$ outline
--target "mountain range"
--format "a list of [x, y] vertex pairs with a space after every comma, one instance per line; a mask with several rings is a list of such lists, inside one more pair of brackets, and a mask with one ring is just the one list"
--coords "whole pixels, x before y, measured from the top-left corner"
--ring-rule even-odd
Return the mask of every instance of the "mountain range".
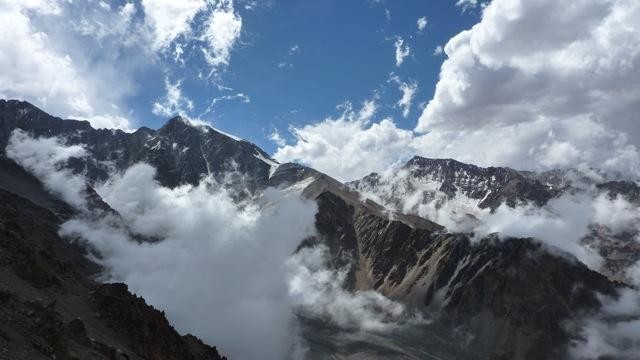
[[106, 284], [99, 282], [100, 266], [91, 260], [92, 249], [59, 235], [58, 226], [78, 212], [3, 152], [16, 129], [35, 137], [58, 137], [68, 145], [82, 145], [89, 155], [71, 158], [63, 165], [72, 173], [85, 175], [89, 206], [118, 214], [94, 190], [94, 186], [142, 161], [156, 168], [155, 180], [164, 187], [175, 188], [183, 184], [199, 185], [206, 175], [225, 185], [239, 202], [272, 188], [299, 188], [303, 196], [316, 202], [315, 235], [301, 241], [298, 251], [321, 243], [328, 248], [333, 269], [346, 269], [345, 291], [354, 292], [371, 290], [430, 317], [429, 321], [383, 335], [344, 331], [330, 321], [300, 312], [299, 316], [310, 346], [309, 358], [490, 359], [521, 359], [566, 358], [569, 346], [582, 338], [570, 325], [602, 308], [604, 295], [614, 298], [633, 285], [625, 275], [640, 257], [637, 229], [615, 232], [603, 224], [591, 223], [579, 242], [594, 247], [605, 262], [597, 272], [574, 257], [533, 237], [479, 232], [483, 219], [504, 210], [526, 206], [536, 210], [566, 196], [621, 197], [636, 207], [640, 206], [640, 188], [634, 180], [612, 179], [584, 169], [531, 172], [498, 167], [483, 168], [449, 159], [413, 158], [401, 166], [346, 184], [316, 170], [296, 163], [281, 164], [253, 144], [181, 117], [174, 117], [158, 130], [143, 127], [132, 133], [107, 129], [94, 129], [85, 121], [58, 119], [24, 101], [0, 100], [0, 233], [0, 358], [29, 359], [43, 358], [108, 359], [222, 359], [217, 349], [190, 335], [179, 335], [162, 313], [128, 291], [125, 284]]

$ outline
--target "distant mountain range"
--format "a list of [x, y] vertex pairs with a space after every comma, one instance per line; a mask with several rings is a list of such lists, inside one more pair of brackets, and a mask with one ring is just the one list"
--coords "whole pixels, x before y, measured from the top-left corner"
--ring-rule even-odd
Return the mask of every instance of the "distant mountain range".
[[[525, 359], [564, 358], [570, 341], [578, 337], [564, 325], [583, 314], [597, 312], [601, 305], [601, 295], [613, 295], [626, 286], [622, 272], [640, 258], [636, 233], [612, 234], [594, 223], [584, 241], [596, 244], [607, 263], [601, 273], [592, 270], [572, 257], [549, 250], [542, 242], [531, 238], [502, 238], [493, 234], [474, 239], [473, 226], [501, 206], [514, 207], [525, 203], [539, 208], [564, 194], [586, 191], [581, 184], [588, 184], [598, 194], [621, 196], [640, 206], [640, 187], [633, 181], [596, 179], [578, 171], [523, 172], [507, 168], [483, 168], [455, 161], [416, 157], [388, 174], [373, 174], [345, 185], [325, 174], [299, 164], [280, 164], [256, 146], [177, 116], [158, 129], [141, 128], [131, 134], [119, 130], [93, 129], [87, 121], [65, 120], [51, 116], [26, 102], [0, 100], [0, 231], [4, 234], [0, 243], [0, 317], [0, 349], [14, 358], [87, 358], [84, 354], [92, 353], [97, 358], [114, 358], [115, 354], [127, 354], [122, 358], [219, 359], [218, 351], [191, 336], [179, 336], [158, 311], [145, 304], [144, 300], [129, 294], [124, 284], [100, 284], [90, 279], [101, 270], [82, 255], [88, 250], [57, 235], [56, 227], [73, 214], [73, 209], [43, 188], [41, 182], [3, 154], [13, 130], [20, 129], [36, 137], [63, 137], [67, 144], [83, 144], [91, 156], [71, 159], [66, 165], [72, 172], [85, 174], [93, 206], [107, 206], [90, 187], [141, 161], [157, 168], [156, 181], [170, 189], [184, 183], [196, 185], [208, 174], [232, 189], [240, 198], [274, 187], [301, 187], [303, 195], [317, 202], [316, 237], [302, 242], [301, 247], [322, 243], [328, 246], [335, 268], [349, 266], [347, 290], [375, 290], [389, 298], [426, 312], [439, 314], [432, 323], [378, 343], [363, 341], [328, 343], [323, 326], [310, 319], [304, 323], [311, 341], [311, 358], [354, 358], [366, 351], [368, 358], [424, 359], [425, 350], [440, 359]], [[442, 209], [448, 211], [446, 224], [431, 215]]]

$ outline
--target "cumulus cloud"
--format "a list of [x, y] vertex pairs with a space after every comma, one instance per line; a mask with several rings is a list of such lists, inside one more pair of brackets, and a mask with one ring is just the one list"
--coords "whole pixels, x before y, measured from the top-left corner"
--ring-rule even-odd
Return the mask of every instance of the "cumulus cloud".
[[71, 158], [80, 158], [88, 155], [83, 146], [75, 145], [67, 146], [59, 138], [33, 138], [21, 130], [14, 130], [9, 140], [6, 150], [7, 156], [40, 179], [46, 188], [53, 193], [58, 195], [65, 201], [79, 209], [86, 209], [86, 201], [82, 193], [86, 187], [85, 178], [81, 175], [76, 175], [62, 166]]
[[[166, 61], [184, 66], [189, 61], [200, 61], [204, 58], [210, 65], [213, 72], [229, 64], [231, 52], [238, 42], [242, 21], [231, 0], [193, 0], [183, 1], [145, 0], [138, 2], [129, 1], [116, 4], [104, 2], [77, 2], [53, 0], [39, 0], [23, 1], [10, 0], [0, 3], [0, 67], [13, 70], [0, 73], [0, 97], [23, 99], [43, 108], [49, 112], [62, 117], [88, 120], [95, 127], [129, 130], [134, 127], [127, 101], [140, 90], [138, 82], [140, 69], [155, 71], [162, 67]], [[172, 112], [170, 104], [159, 101], [155, 113]]]
[[[131, 126], [130, 121], [117, 110], [124, 95], [131, 93], [131, 81], [119, 73], [126, 69], [121, 66], [118, 72], [103, 59], [108, 56], [92, 56], [91, 52], [78, 51], [81, 40], [75, 38], [78, 24], [67, 20], [67, 13], [72, 6], [83, 6], [51, 1], [17, 1], [12, 0], [0, 2], [0, 67], [11, 70], [0, 73], [0, 96], [6, 98], [18, 98], [32, 102], [62, 116], [88, 119], [95, 127], [103, 127], [127, 129]], [[94, 16], [104, 17], [103, 21], [108, 24], [124, 24], [121, 19], [128, 12], [126, 4], [119, 12], [109, 15], [98, 13]], [[86, 31], [100, 32], [96, 29], [87, 29], [93, 22], [86, 21]]]
[[[640, 38], [636, 36], [640, 17], [640, 6], [637, 1], [581, 1], [570, 4], [546, 0], [496, 0], [487, 5], [479, 23], [449, 40], [444, 49], [448, 57], [442, 65], [434, 96], [428, 103], [413, 132], [385, 127], [397, 135], [375, 166], [349, 174], [344, 171], [332, 173], [339, 177], [352, 179], [363, 173], [379, 170], [401, 158], [408, 152], [428, 157], [451, 158], [483, 166], [506, 166], [526, 170], [542, 170], [568, 167], [587, 169], [592, 167], [618, 172], [636, 178], [640, 175], [640, 129], [637, 125], [637, 114], [640, 110], [640, 92], [634, 80], [640, 63]], [[341, 132], [337, 128], [343, 125], [352, 135], [352, 141], [337, 138], [343, 148], [356, 147], [356, 139], [369, 133], [383, 122], [356, 127], [351, 122], [322, 122], [304, 127], [310, 135], [332, 124], [332, 132]], [[306, 161], [328, 171], [336, 171], [328, 163], [339, 163], [344, 153], [336, 151], [322, 156], [322, 161], [318, 162], [318, 153], [309, 152]], [[299, 144], [306, 149], [332, 149], [331, 137], [323, 139], [309, 135]], [[350, 153], [354, 162], [368, 163], [371, 153], [355, 151]], [[404, 59], [404, 40], [397, 38], [398, 64]], [[551, 12], [562, 16], [549, 17]], [[439, 54], [442, 48], [436, 48], [435, 54]]]
[[168, 78], [165, 78], [165, 88], [166, 92], [165, 96], [158, 101], [154, 102], [152, 109], [152, 111], [155, 115], [162, 116], [171, 116], [177, 114], [182, 115], [193, 109], [193, 102], [188, 98], [182, 94], [181, 85], [181, 81], [177, 81], [176, 83], [171, 83]]
[[146, 21], [152, 32], [152, 47], [157, 50], [165, 50], [171, 43], [175, 39], [181, 35], [191, 33], [191, 23], [197, 13], [205, 9], [207, 3], [203, 0], [186, 0], [182, 1], [160, 0], [142, 0], [142, 5], [144, 9]]
[[238, 41], [241, 33], [242, 25], [242, 18], [234, 11], [233, 2], [231, 1], [222, 0], [208, 17], [202, 37], [208, 44], [208, 48], [203, 49], [204, 54], [207, 61], [212, 67], [214, 72], [220, 67], [227, 66], [229, 63], [231, 51]]
[[439, 56], [443, 54], [443, 47], [440, 45], [439, 45], [435, 47], [432, 55], [435, 56]]
[[401, 65], [404, 61], [405, 58], [410, 55], [410, 48], [401, 37], [397, 37], [397, 38], [394, 44], [395, 50], [395, 56], [396, 66], [401, 66]]
[[407, 157], [413, 155], [413, 150], [405, 145], [412, 140], [412, 131], [399, 129], [391, 119], [387, 118], [375, 123], [371, 123], [371, 119], [375, 113], [376, 107], [374, 101], [366, 101], [359, 111], [355, 111], [349, 103], [339, 117], [333, 118], [328, 118], [316, 124], [311, 124], [298, 128], [293, 128], [292, 133], [295, 138], [295, 144], [279, 147], [274, 155], [275, 159], [281, 162], [289, 162], [298, 161], [306, 164], [341, 180], [352, 180], [367, 175], [370, 171], [382, 170], [402, 156]]
[[[424, 146], [439, 147], [439, 138], [445, 138], [452, 148], [466, 143], [479, 150], [473, 158], [474, 162], [530, 168], [535, 164], [545, 167], [565, 166], [570, 163], [617, 167], [624, 163], [638, 165], [638, 135], [637, 116], [640, 93], [633, 79], [640, 63], [640, 39], [636, 36], [640, 22], [640, 5], [635, 1], [581, 1], [570, 4], [544, 0], [529, 1], [511, 0], [497, 0], [486, 6], [480, 23], [452, 38], [445, 47], [448, 57], [443, 64], [434, 97], [429, 102], [416, 127], [417, 131], [430, 131], [434, 138]], [[506, 148], [508, 153], [503, 156], [493, 153], [495, 148]], [[482, 140], [491, 136], [491, 143]], [[558, 15], [549, 17], [549, 12]]]

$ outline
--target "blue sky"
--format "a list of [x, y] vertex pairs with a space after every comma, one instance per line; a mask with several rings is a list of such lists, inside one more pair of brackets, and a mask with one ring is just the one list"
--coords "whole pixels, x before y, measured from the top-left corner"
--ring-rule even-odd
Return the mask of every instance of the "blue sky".
[[[185, 52], [186, 64], [182, 65], [168, 59], [142, 75], [138, 81], [144, 89], [126, 101], [134, 111], [133, 117], [143, 125], [155, 128], [160, 126], [168, 117], [151, 114], [152, 103], [164, 95], [164, 77], [167, 73], [171, 81], [182, 80], [182, 93], [193, 101], [194, 108], [187, 113], [212, 122], [216, 127], [256, 143], [271, 154], [277, 147], [267, 138], [276, 128], [283, 137], [290, 136], [287, 128], [319, 120], [337, 113], [336, 106], [348, 100], [356, 105], [374, 96], [378, 97], [379, 116], [392, 116], [400, 127], [413, 129], [419, 115], [418, 106], [432, 97], [444, 55], [432, 55], [436, 46], [445, 44], [449, 38], [478, 21], [479, 11], [463, 11], [452, 1], [431, 1], [411, 0], [375, 2], [368, 0], [344, 1], [333, 0], [321, 1], [274, 1], [249, 9], [236, 5], [236, 10], [242, 18], [242, 31], [238, 45], [231, 54], [230, 63], [216, 79], [200, 79], [197, 74], [209, 72], [208, 65], [197, 49]], [[405, 119], [395, 104], [402, 95], [395, 82], [389, 81], [392, 73], [404, 81], [416, 81], [418, 88], [409, 116]], [[401, 36], [412, 50], [401, 66], [396, 66], [394, 42]], [[210, 112], [203, 114], [214, 99], [243, 93], [250, 99], [248, 103], [237, 97], [217, 102]], [[428, 23], [422, 31], [418, 31], [417, 20], [424, 16]], [[232, 89], [220, 89], [219, 85]]]
[[[140, 126], [158, 128], [170, 117], [179, 113], [255, 143], [281, 162], [301, 162], [342, 180], [355, 179], [417, 155], [458, 160], [484, 166], [504, 166], [529, 170], [575, 167], [589, 172], [593, 167], [640, 177], [640, 91], [637, 86], [640, 72], [640, 3], [636, 0], [594, 0], [570, 2], [551, 0], [352, 0], [348, 1], [328, 0], [110, 0], [4, 0], [0, 2], [0, 68], [12, 70], [0, 72], [0, 97], [26, 99], [48, 112], [64, 118], [87, 119], [93, 126], [134, 130]], [[439, 45], [445, 53], [433, 55]], [[417, 24], [424, 17], [422, 31]]]

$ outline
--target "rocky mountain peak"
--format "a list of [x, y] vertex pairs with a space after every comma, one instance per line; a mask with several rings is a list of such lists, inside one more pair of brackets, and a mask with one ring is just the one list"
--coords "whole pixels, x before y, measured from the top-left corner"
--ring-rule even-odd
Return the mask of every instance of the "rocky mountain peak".
[[544, 204], [558, 193], [558, 188], [510, 168], [500, 167], [491, 167], [485, 168], [470, 164], [463, 163], [452, 159], [433, 159], [415, 156], [394, 173], [378, 174], [374, 173], [349, 184], [354, 188], [365, 193], [372, 193], [386, 202], [397, 205], [398, 199], [417, 192], [421, 192], [422, 203], [427, 203], [442, 197], [438, 193], [450, 200], [456, 198], [464, 197], [469, 202], [475, 202], [480, 209], [488, 208], [493, 211], [499, 206], [504, 203], [511, 206], [521, 203], [534, 203], [540, 205]]

